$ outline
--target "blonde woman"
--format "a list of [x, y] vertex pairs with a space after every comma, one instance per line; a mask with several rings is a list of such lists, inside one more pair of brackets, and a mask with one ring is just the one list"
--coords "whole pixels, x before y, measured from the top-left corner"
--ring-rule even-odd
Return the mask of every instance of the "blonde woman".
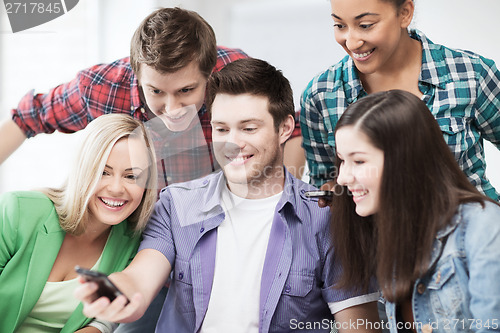
[[78, 265], [109, 273], [123, 270], [135, 254], [140, 240], [140, 234], [150, 215], [157, 195], [156, 186], [157, 173], [153, 148], [143, 124], [127, 115], [114, 114], [101, 116], [88, 125], [83, 144], [67, 180], [63, 188], [28, 192], [13, 192], [0, 195], [0, 311], [2, 318], [0, 325], [0, 332], [109, 332], [113, 330], [113, 324], [87, 318], [82, 314], [80, 302], [73, 297], [73, 290], [79, 283], [73, 266]]

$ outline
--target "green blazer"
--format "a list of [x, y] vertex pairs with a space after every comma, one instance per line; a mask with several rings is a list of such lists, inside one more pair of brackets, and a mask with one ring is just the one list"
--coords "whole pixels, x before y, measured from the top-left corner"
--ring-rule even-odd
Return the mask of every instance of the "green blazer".
[[[59, 224], [59, 219], [52, 202], [43, 194], [39, 192], [12, 192], [0, 195], [0, 332], [14, 332], [23, 322], [38, 300], [45, 285], [61, 246], [65, 235]], [[140, 236], [134, 236], [128, 231], [127, 224], [123, 222], [117, 225], [113, 226], [98, 269], [108, 274], [125, 268], [136, 253], [140, 240]], [[61, 332], [73, 332], [87, 325], [91, 320], [83, 315], [81, 302], [76, 310], [72, 313]]]

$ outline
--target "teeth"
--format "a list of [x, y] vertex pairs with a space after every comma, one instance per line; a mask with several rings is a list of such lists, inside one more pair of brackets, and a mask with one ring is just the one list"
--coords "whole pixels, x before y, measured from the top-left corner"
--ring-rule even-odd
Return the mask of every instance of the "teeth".
[[229, 160], [237, 162], [242, 162], [248, 159], [250, 157], [246, 157], [238, 156], [239, 157], [232, 158], [228, 157]]
[[368, 192], [366, 189], [365, 191], [361, 191], [363, 192], [359, 191], [353, 192], [351, 191], [354, 197], [359, 197], [367, 194]]
[[374, 51], [372, 50], [369, 51], [361, 54], [354, 53], [353, 51], [353, 57], [359, 59], [357, 58], [362, 58], [367, 56], [371, 54]]
[[169, 117], [173, 120], [177, 120], [180, 119], [185, 115], [180, 115], [182, 116], [174, 117]]
[[125, 201], [118, 201], [112, 200], [101, 198], [101, 199], [107, 206], [114, 207], [120, 207], [124, 205], [125, 203]]

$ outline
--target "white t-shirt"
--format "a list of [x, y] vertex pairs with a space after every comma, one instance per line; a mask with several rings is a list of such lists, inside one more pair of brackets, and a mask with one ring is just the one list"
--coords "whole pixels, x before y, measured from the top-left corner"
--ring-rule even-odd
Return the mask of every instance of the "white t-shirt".
[[207, 312], [201, 328], [202, 333], [258, 332], [259, 320], [260, 284], [275, 209], [282, 193], [263, 199], [246, 199], [236, 196], [224, 187], [221, 196], [222, 206], [225, 212], [225, 219], [217, 229], [217, 240], [214, 278]]

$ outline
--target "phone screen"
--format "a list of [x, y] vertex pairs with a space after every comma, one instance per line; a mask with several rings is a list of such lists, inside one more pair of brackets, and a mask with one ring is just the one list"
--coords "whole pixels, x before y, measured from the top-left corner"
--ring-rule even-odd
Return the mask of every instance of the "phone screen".
[[[98, 289], [96, 293], [95, 297], [92, 301], [104, 296], [107, 297], [111, 302], [118, 296], [123, 294], [111, 281], [106, 274], [96, 271], [89, 270], [75, 265], [75, 271], [84, 278], [87, 282], [94, 282], [98, 285]], [[128, 305], [128, 298], [127, 303]]]

